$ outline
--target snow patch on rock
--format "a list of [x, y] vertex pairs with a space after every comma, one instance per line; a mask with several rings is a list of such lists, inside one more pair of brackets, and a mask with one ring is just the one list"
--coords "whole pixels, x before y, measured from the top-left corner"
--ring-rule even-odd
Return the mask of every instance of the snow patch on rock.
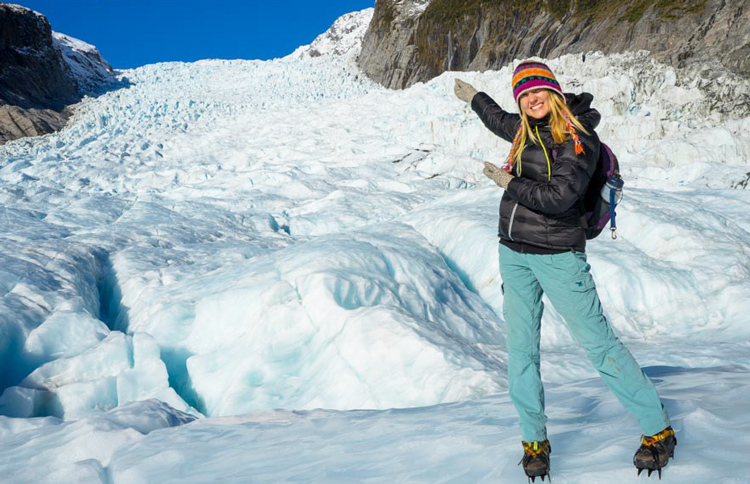
[[334, 23], [327, 31], [316, 38], [311, 44], [297, 48], [288, 58], [299, 59], [310, 58], [322, 56], [343, 56], [349, 54], [356, 56], [361, 49], [362, 41], [373, 16], [374, 8], [369, 8], [361, 11], [346, 14], [339, 18]]
[[102, 57], [98, 50], [92, 45], [61, 33], [53, 32], [53, 40], [55, 47], [61, 51], [62, 55], [78, 85], [79, 91], [83, 94], [95, 93], [100, 88], [116, 81], [116, 76], [111, 67]]

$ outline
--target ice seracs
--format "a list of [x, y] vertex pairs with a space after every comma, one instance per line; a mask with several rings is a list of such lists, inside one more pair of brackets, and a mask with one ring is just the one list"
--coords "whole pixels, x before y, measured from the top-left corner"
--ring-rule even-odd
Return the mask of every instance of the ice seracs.
[[[494, 241], [496, 192], [483, 186], [482, 161], [496, 161], [508, 146], [483, 130], [451, 97], [451, 73], [404, 91], [386, 91], [358, 75], [352, 63], [337, 56], [271, 61], [208, 61], [151, 65], [124, 73], [134, 84], [85, 103], [72, 126], [60, 134], [8, 144], [0, 174], [8, 261], [23, 257], [24, 263], [7, 265], [7, 313], [24, 315], [6, 326], [19, 334], [0, 354], [15, 370], [5, 384], [4, 405], [40, 415], [82, 415], [171, 388], [178, 409], [194, 408], [209, 415], [230, 415], [261, 408], [381, 408], [419, 406], [488, 395], [503, 389], [502, 302]], [[609, 58], [591, 53], [584, 65], [574, 56], [551, 61], [565, 88], [592, 90], [605, 119], [600, 134], [621, 156], [630, 191], [618, 216], [624, 237], [617, 250], [597, 241], [589, 248], [604, 301], [615, 327], [629, 338], [687, 336], [709, 320], [732, 334], [745, 334], [738, 315], [745, 307], [728, 301], [748, 287], [739, 275], [748, 264], [742, 246], [741, 198], [714, 203], [711, 194], [680, 192], [711, 184], [729, 189], [726, 174], [745, 175], [743, 125], [734, 120], [679, 121], [704, 103], [698, 89], [690, 99], [658, 65], [653, 80], [642, 74], [634, 85], [626, 69], [643, 63], [643, 54]], [[83, 374], [86, 346], [40, 344], [61, 327], [53, 323], [63, 313], [96, 349], [113, 329], [123, 333], [116, 350], [129, 356], [139, 332], [154, 339], [157, 348], [116, 371], [104, 364], [97, 375]], [[687, 151], [656, 175], [652, 152], [676, 146], [674, 139], [694, 139], [709, 129], [721, 130], [729, 140], [706, 152], [708, 162]], [[386, 353], [386, 360], [346, 351], [372, 339], [364, 312], [381, 323], [377, 339], [395, 348], [398, 341], [412, 341], [407, 351], [426, 359], [403, 361], [402, 352]], [[119, 387], [80, 402], [58, 397], [63, 407], [27, 405], [39, 391], [59, 393], [81, 381], [93, 389], [117, 380]], [[510, 66], [500, 72], [466, 73], [472, 83], [514, 106], [506, 84]], [[715, 266], [683, 276], [681, 263], [717, 258], [738, 275], [717, 286]], [[141, 365], [162, 366], [141, 388], [125, 390], [125, 377]], [[563, 327], [548, 322], [542, 343], [548, 349], [566, 347], [571, 341]], [[403, 376], [408, 384], [384, 383], [381, 371]], [[700, 162], [723, 169], [695, 175]], [[683, 298], [708, 302], [688, 311]], [[88, 303], [61, 308], [63, 303], [77, 297]], [[349, 375], [326, 385], [333, 374]], [[701, 211], [687, 215], [698, 199]], [[545, 321], [560, 321], [551, 309]], [[405, 252], [380, 248], [403, 245]], [[66, 290], [44, 290], [53, 283]]]
[[[496, 212], [501, 190], [481, 175], [482, 162], [503, 159], [509, 146], [487, 131], [452, 94], [453, 72], [403, 91], [388, 91], [365, 79], [352, 63], [348, 55], [297, 59], [154, 64], [122, 73], [132, 84], [83, 103], [72, 125], [58, 134], [12, 142], [0, 149], [0, 387], [0, 473], [22, 483], [66, 477], [81, 482], [157, 480], [192, 482], [251, 475], [261, 483], [316, 476], [350, 483], [369, 479], [474, 482], [518, 474], [516, 449], [520, 438], [505, 389], [502, 290], [497, 268]], [[645, 52], [612, 56], [594, 54], [548, 60], [566, 91], [591, 91], [604, 118], [599, 134], [618, 154], [629, 188], [618, 211], [619, 241], [597, 239], [587, 249], [607, 316], [657, 383], [677, 423], [675, 429], [690, 428], [698, 443], [684, 453], [696, 466], [666, 469], [682, 482], [705, 482], [706, 477], [738, 478], [739, 473], [708, 458], [710, 442], [747, 425], [747, 415], [735, 410], [748, 404], [750, 282], [748, 191], [730, 188], [748, 172], [750, 125], [746, 118], [708, 112], [708, 93], [699, 85], [683, 85], [669, 68], [652, 62]], [[560, 442], [556, 479], [618, 478], [621, 470], [631, 476], [630, 460], [637, 429], [607, 393], [561, 323], [560, 316], [548, 306], [542, 327], [542, 375], [550, 385], [552, 440]], [[496, 72], [461, 74], [510, 109], [515, 105], [507, 82], [513, 65]], [[564, 441], [608, 432], [604, 463]]]

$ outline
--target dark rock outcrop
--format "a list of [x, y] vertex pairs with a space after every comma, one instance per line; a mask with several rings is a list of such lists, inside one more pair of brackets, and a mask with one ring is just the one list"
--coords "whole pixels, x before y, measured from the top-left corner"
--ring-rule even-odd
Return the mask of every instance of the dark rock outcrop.
[[425, 6], [425, 0], [377, 0], [373, 19], [364, 40], [359, 62], [362, 69], [374, 80], [389, 88], [404, 88], [421, 81], [426, 81], [448, 70], [477, 70], [498, 69], [515, 59], [534, 56], [553, 58], [565, 54], [598, 51], [605, 53], [647, 50], [658, 60], [677, 67], [704, 64], [750, 79], [750, 0], [626, 0], [622, 2], [601, 2], [597, 0], [432, 0]]
[[41, 135], [61, 129], [71, 114], [70, 105], [79, 101], [85, 91], [63, 56], [59, 43], [54, 40], [50, 24], [45, 17], [27, 8], [10, 4], [0, 4], [0, 144], [20, 137]]
[[422, 60], [416, 42], [416, 34], [419, 29], [420, 17], [429, 0], [377, 0], [373, 17], [363, 40], [362, 48], [359, 58], [359, 65], [370, 78], [389, 88], [401, 89], [421, 80], [428, 80], [438, 74], [432, 72]]

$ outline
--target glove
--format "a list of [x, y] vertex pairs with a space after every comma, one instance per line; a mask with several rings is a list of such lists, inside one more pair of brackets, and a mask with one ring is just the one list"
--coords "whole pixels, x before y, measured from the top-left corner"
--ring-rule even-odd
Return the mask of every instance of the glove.
[[462, 100], [466, 102], [471, 102], [473, 98], [478, 92], [473, 86], [459, 79], [455, 79], [455, 84], [454, 91], [457, 97]]
[[515, 177], [509, 173], [493, 164], [485, 161], [485, 167], [483, 172], [486, 176], [492, 180], [500, 187], [506, 190], [510, 182]]

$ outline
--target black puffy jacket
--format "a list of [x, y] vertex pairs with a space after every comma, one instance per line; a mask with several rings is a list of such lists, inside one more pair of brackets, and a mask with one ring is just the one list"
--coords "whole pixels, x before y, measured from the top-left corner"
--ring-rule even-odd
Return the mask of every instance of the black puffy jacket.
[[[542, 144], [535, 144], [528, 140], [522, 154], [520, 162], [515, 164], [513, 172], [516, 178], [511, 181], [502, 198], [500, 209], [499, 235], [501, 243], [519, 252], [536, 253], [558, 253], [572, 251], [584, 252], [586, 243], [584, 197], [590, 180], [596, 168], [601, 143], [594, 131], [600, 120], [600, 114], [590, 106], [594, 96], [587, 93], [578, 95], [566, 94], [566, 102], [575, 116], [586, 128], [589, 134], [577, 131], [586, 153], [579, 155], [575, 154], [574, 141], [570, 136], [561, 144], [555, 143], [546, 119], [540, 120], [528, 119], [535, 134]], [[489, 130], [511, 143], [521, 121], [519, 115], [506, 112], [485, 93], [479, 92], [472, 100], [472, 107]]]

